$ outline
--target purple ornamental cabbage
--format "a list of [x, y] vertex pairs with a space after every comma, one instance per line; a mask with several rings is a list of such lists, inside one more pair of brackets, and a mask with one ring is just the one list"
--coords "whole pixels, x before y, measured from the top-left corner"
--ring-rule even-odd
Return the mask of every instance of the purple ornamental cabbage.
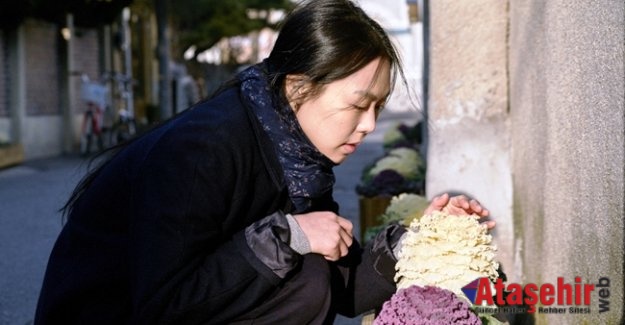
[[395, 171], [391, 169], [387, 169], [382, 171], [375, 176], [372, 181], [372, 185], [377, 188], [382, 190], [382, 191], [386, 190], [390, 192], [394, 192], [393, 189], [398, 189], [402, 187], [405, 181], [405, 179], [402, 175]]
[[387, 325], [402, 324], [406, 325], [415, 324], [431, 325], [450, 324], [482, 324], [479, 318], [470, 308], [468, 304], [459, 298], [451, 291], [437, 287], [431, 286], [422, 287], [415, 285], [399, 290], [389, 300], [385, 302], [381, 311], [374, 321], [373, 325]]

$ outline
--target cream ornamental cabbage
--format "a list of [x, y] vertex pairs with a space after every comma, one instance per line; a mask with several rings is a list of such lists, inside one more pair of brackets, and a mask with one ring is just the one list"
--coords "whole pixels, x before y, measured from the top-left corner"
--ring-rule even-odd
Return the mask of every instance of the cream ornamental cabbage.
[[390, 128], [384, 133], [383, 140], [383, 145], [389, 145], [398, 141], [405, 139], [405, 138], [404, 134], [400, 131], [398, 124]]
[[390, 169], [395, 171], [406, 178], [413, 179], [419, 177], [420, 169], [423, 165], [423, 161], [416, 150], [409, 148], [397, 148], [390, 151], [387, 156], [377, 161], [375, 165], [369, 172], [372, 177], [384, 170]]
[[416, 149], [403, 147], [399, 147], [401, 148], [396, 148], [389, 151], [389, 155], [394, 156], [400, 157], [402, 159], [409, 161], [416, 161], [419, 166], [422, 162], [419, 155]]
[[393, 197], [385, 211], [380, 217], [382, 222], [386, 224], [395, 221], [400, 221], [404, 226], [409, 226], [412, 221], [421, 217], [426, 208], [429, 206], [429, 201], [424, 196], [408, 193], [404, 193]]
[[447, 289], [468, 300], [460, 289], [477, 278], [487, 277], [494, 281], [498, 276], [497, 270], [499, 266], [495, 259], [496, 246], [490, 245], [492, 237], [487, 232], [487, 227], [478, 222], [479, 216], [475, 215], [460, 216], [450, 215], [440, 211], [436, 211], [412, 222], [406, 235], [402, 242], [398, 257], [395, 280], [398, 288], [406, 288], [412, 285], [424, 286], [429, 285]]

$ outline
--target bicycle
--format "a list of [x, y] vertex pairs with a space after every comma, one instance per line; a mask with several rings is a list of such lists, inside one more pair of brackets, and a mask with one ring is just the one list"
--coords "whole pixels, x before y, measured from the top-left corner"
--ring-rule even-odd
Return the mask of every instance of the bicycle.
[[120, 73], [113, 73], [110, 77], [116, 86], [116, 101], [119, 108], [117, 112], [117, 116], [115, 122], [112, 124], [110, 132], [110, 143], [113, 145], [126, 141], [133, 137], [136, 133], [136, 124], [134, 116], [134, 112], [129, 101], [132, 100], [130, 88], [134, 82], [134, 80]]
[[81, 156], [87, 156], [94, 152], [102, 150], [105, 148], [103, 132], [103, 118], [108, 105], [108, 89], [105, 83], [105, 78], [101, 77], [99, 81], [91, 81], [87, 74], [81, 72], [81, 99], [86, 103], [86, 109], [83, 116], [80, 139], [79, 150]]

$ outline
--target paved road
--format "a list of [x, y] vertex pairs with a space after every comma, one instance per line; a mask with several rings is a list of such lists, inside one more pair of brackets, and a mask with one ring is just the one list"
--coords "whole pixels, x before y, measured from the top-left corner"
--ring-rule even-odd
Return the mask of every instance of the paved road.
[[0, 276], [0, 324], [26, 324], [31, 322], [46, 262], [52, 246], [62, 224], [61, 214], [57, 212], [84, 170], [82, 161], [78, 158], [62, 157], [37, 161], [0, 171], [0, 257], [0, 268], [2, 276]]
[[[87, 161], [75, 156], [64, 156], [32, 161], [0, 171], [0, 324], [20, 325], [31, 324], [46, 263], [53, 244], [62, 226], [62, 216], [58, 211], [87, 168]], [[353, 221], [355, 232], [358, 228], [358, 199], [354, 189], [359, 179], [362, 168], [375, 157], [382, 154], [381, 142], [384, 131], [398, 121], [414, 122], [414, 114], [388, 112], [380, 117], [377, 131], [371, 134], [355, 154], [343, 164], [335, 169], [337, 180], [335, 188], [335, 197], [341, 206], [342, 215]], [[353, 325], [360, 324], [360, 318], [350, 319], [339, 317], [335, 325]]]

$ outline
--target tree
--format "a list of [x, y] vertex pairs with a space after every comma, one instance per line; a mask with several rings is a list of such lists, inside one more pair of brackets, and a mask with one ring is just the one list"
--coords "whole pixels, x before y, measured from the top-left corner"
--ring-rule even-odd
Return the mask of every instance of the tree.
[[178, 38], [174, 40], [174, 56], [181, 57], [183, 52], [192, 45], [196, 47], [198, 53], [211, 47], [222, 38], [246, 34], [252, 31], [261, 29], [268, 26], [273, 27], [267, 15], [256, 18], [251, 18], [247, 15], [250, 9], [265, 11], [272, 9], [284, 9], [289, 10], [294, 5], [288, 0], [177, 0], [175, 6], [171, 6], [173, 28], [177, 31]]
[[[291, 1], [287, 0], [175, 0], [153, 0], [157, 21], [159, 75], [160, 93], [159, 91], [160, 118], [164, 119], [171, 115], [171, 109], [169, 105], [171, 98], [168, 84], [170, 75], [169, 67], [170, 53], [176, 59], [182, 58], [183, 52], [193, 44], [196, 48], [198, 53], [211, 47], [223, 37], [242, 35], [254, 30], [260, 29], [271, 24], [267, 17], [252, 20], [248, 16], [248, 9], [266, 10], [271, 9], [288, 9], [292, 7]], [[172, 30], [172, 34], [177, 36], [173, 39], [169, 39], [167, 31]]]

